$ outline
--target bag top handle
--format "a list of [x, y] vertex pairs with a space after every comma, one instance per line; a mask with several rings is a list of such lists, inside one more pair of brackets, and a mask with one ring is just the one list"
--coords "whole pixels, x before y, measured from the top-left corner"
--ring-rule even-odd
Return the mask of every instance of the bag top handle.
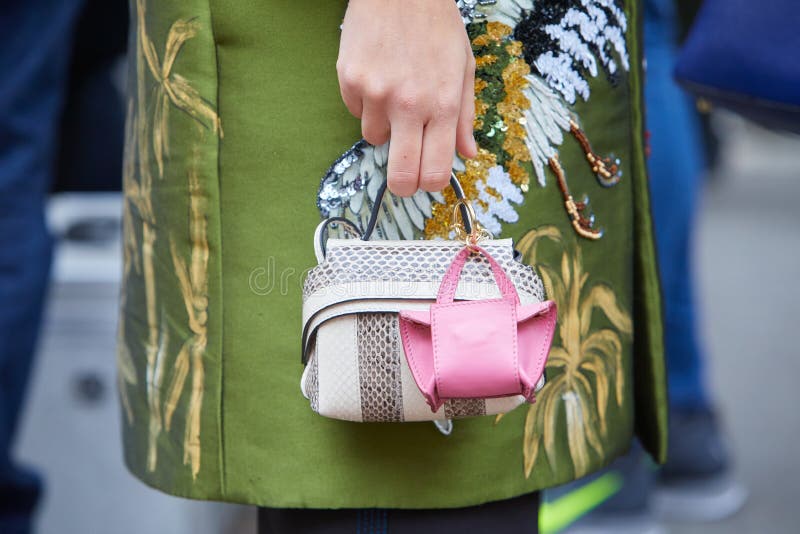
[[451, 304], [454, 300], [461, 273], [469, 256], [474, 252], [479, 254], [486, 258], [490, 265], [495, 280], [503, 298], [512, 300], [518, 304], [520, 303], [518, 294], [516, 288], [511, 281], [505, 271], [487, 251], [478, 245], [466, 246], [455, 256], [442, 281], [437, 297], [437, 303], [442, 304]]
[[[384, 180], [379, 189], [370, 213], [366, 228], [363, 233], [357, 224], [343, 217], [331, 217], [321, 222], [315, 233], [315, 248], [319, 262], [325, 257], [328, 228], [330, 224], [341, 224], [348, 233], [365, 241], [370, 239], [375, 229], [387, 187], [387, 182]], [[461, 213], [462, 223], [467, 233], [472, 232], [472, 221], [467, 207], [464, 203], [468, 202], [464, 194], [463, 189], [454, 172], [451, 169], [450, 185], [453, 189], [458, 200], [463, 202], [459, 207]]]
[[[371, 211], [367, 226], [362, 236], [362, 240], [369, 240], [377, 224], [377, 220], [380, 212], [384, 195], [387, 188], [388, 179], [382, 183], [377, 195]], [[453, 189], [458, 200], [466, 201], [464, 194], [463, 189], [454, 172], [451, 169], [450, 184]], [[463, 223], [468, 234], [472, 230], [470, 222], [468, 219], [468, 214], [465, 207], [461, 205], [461, 214]]]

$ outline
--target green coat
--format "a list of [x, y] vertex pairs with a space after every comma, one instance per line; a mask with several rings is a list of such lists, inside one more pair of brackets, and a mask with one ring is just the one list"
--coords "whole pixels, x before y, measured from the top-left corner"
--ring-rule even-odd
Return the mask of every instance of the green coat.
[[[457, 507], [510, 497], [562, 483], [600, 468], [627, 450], [635, 432], [658, 461], [665, 457], [666, 403], [660, 305], [644, 159], [639, 3], [625, 1], [622, 52], [609, 40], [604, 63], [597, 54], [595, 69], [573, 69], [587, 85], [567, 84], [543, 63], [525, 82], [535, 45], [519, 43], [512, 24], [471, 23], [470, 35], [479, 62], [477, 135], [484, 158], [461, 176], [484, 218], [503, 236], [513, 236], [526, 261], [536, 264], [559, 311], [559, 324], [548, 368], [548, 382], [534, 406], [525, 405], [504, 416], [457, 420], [452, 435], [444, 437], [429, 423], [361, 424], [328, 420], [313, 413], [299, 391], [301, 274], [315, 263], [311, 235], [327, 204], [317, 198], [321, 177], [360, 136], [360, 126], [340, 101], [335, 66], [344, 1], [131, 0], [133, 21], [125, 169], [124, 268], [118, 359], [126, 464], [145, 483], [175, 495], [279, 507]], [[581, 130], [553, 132], [543, 159], [526, 148], [524, 125], [539, 122], [538, 116], [520, 115], [520, 104], [538, 114], [547, 104], [530, 102], [533, 89], [551, 99], [551, 110], [567, 110]], [[593, 229], [571, 224], [556, 174], [560, 160], [566, 185], [577, 200], [587, 193], [602, 237], [593, 240]], [[437, 236], [447, 194], [413, 237]], [[619, 160], [593, 172], [582, 144], [590, 140], [597, 155], [613, 153]], [[486, 185], [492, 165], [505, 185]], [[535, 39], [543, 36], [540, 25], [529, 29]]]

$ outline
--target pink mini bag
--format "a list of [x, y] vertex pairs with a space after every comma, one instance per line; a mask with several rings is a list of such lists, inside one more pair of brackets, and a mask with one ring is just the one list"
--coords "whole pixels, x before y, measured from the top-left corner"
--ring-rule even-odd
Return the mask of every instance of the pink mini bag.
[[[464, 247], [454, 258], [442, 281], [436, 300], [428, 310], [400, 310], [399, 325], [404, 351], [414, 379], [434, 413], [448, 399], [493, 398], [521, 395], [529, 402], [534, 402], [536, 386], [542, 378], [556, 323], [556, 307], [553, 300], [521, 305], [516, 289], [504, 270], [486, 250], [475, 245]], [[481, 254], [487, 259], [502, 297], [495, 299], [453, 301], [461, 273], [469, 256], [474, 253]]]

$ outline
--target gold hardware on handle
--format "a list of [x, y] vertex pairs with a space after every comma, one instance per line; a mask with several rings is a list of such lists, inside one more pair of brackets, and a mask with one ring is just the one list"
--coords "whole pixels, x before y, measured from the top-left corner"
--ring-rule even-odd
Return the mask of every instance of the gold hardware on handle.
[[[460, 198], [454, 205], [452, 215], [451, 224], [451, 228], [455, 234], [456, 239], [464, 241], [466, 247], [474, 251], [479, 241], [492, 238], [492, 234], [482, 227], [478, 221], [474, 209], [469, 201]], [[462, 214], [459, 212], [461, 207], [465, 207], [466, 217], [472, 232], [467, 233], [462, 220]]]

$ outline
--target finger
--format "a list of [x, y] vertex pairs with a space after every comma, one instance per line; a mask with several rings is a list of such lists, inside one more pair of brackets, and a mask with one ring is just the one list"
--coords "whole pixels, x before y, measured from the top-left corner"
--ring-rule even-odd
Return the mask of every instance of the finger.
[[459, 153], [468, 158], [473, 158], [477, 156], [478, 148], [474, 136], [475, 102], [475, 96], [474, 92], [475, 84], [475, 62], [470, 49], [470, 56], [465, 73], [462, 94], [462, 99], [456, 131], [456, 149]]
[[361, 90], [361, 79], [347, 63], [340, 57], [337, 61], [336, 67], [341, 97], [349, 112], [357, 118], [361, 118], [363, 109]]
[[423, 127], [421, 122], [403, 118], [399, 118], [391, 121], [391, 141], [389, 149], [389, 156], [387, 177], [389, 190], [393, 193], [400, 196], [411, 196], [417, 191], [419, 183], [420, 158], [422, 141]]
[[383, 106], [366, 101], [364, 105], [361, 119], [362, 129], [362, 135], [365, 140], [371, 144], [377, 146], [384, 144], [389, 140], [390, 134], [390, 124]]
[[455, 144], [457, 117], [454, 115], [450, 117], [433, 120], [426, 125], [423, 134], [420, 173], [420, 188], [427, 191], [441, 191], [447, 184], [451, 175]]

